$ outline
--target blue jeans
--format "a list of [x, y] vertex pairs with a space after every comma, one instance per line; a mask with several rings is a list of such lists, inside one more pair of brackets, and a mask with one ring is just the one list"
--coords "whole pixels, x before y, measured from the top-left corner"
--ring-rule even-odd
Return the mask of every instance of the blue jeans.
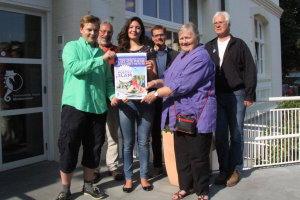
[[132, 180], [133, 170], [133, 150], [135, 143], [135, 121], [137, 124], [137, 140], [139, 152], [140, 168], [140, 178], [147, 178], [148, 171], [149, 155], [149, 136], [152, 126], [153, 119], [155, 110], [154, 108], [154, 104], [141, 103], [138, 101], [131, 100], [130, 102], [120, 105], [119, 109], [120, 127], [122, 135], [123, 143], [124, 170], [126, 180]]
[[[246, 108], [244, 105], [245, 90], [239, 90], [232, 93], [217, 94], [217, 116], [216, 139], [216, 148], [218, 156], [219, 167], [220, 173], [227, 174], [231, 172], [236, 169], [240, 174], [243, 168], [243, 159], [244, 139], [243, 134], [244, 120]], [[230, 140], [228, 140], [228, 127], [230, 132]]]

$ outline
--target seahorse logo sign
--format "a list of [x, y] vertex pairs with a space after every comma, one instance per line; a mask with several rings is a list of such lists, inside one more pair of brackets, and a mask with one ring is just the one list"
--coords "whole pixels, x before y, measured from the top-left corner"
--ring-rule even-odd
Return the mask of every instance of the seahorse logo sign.
[[4, 97], [4, 101], [9, 102], [10, 102], [12, 98], [11, 98], [10, 94], [13, 92], [15, 92], [21, 89], [23, 85], [23, 79], [20, 74], [16, 73], [12, 70], [6, 70], [6, 73], [4, 77], [4, 82], [5, 86], [7, 89], [6, 93]]

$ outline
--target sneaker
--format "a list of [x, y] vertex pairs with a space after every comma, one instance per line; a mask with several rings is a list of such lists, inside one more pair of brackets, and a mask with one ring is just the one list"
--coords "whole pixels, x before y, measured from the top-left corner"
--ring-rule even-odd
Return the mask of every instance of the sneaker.
[[223, 173], [219, 173], [217, 177], [215, 178], [214, 183], [214, 184], [219, 185], [225, 185], [226, 183], [227, 175]]
[[156, 177], [160, 175], [164, 174], [164, 172], [163, 167], [155, 168], [157, 167], [153, 168], [153, 169], [149, 175], [150, 178]]
[[98, 183], [101, 179], [101, 176], [99, 172], [94, 172], [94, 178], [93, 182], [94, 184]]
[[70, 200], [71, 194], [70, 192], [67, 193], [62, 191], [62, 192], [59, 193], [56, 199], [57, 200]]
[[87, 189], [83, 186], [83, 194], [89, 196], [93, 197], [95, 199], [101, 199], [105, 197], [106, 196], [104, 192], [100, 191], [101, 190], [97, 187], [93, 186], [92, 191], [91, 191]]
[[226, 186], [230, 187], [235, 186], [238, 182], [240, 178], [240, 175], [237, 170], [234, 170], [234, 171], [229, 179], [227, 180], [226, 185]]
[[110, 176], [113, 176], [114, 180], [119, 180], [117, 181], [124, 180], [124, 176], [123, 172], [117, 169], [118, 170], [110, 171], [108, 172]]

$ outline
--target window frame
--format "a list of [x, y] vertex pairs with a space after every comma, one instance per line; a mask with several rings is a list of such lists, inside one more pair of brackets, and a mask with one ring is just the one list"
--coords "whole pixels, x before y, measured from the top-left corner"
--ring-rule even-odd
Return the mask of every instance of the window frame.
[[265, 68], [265, 51], [264, 28], [264, 23], [259, 19], [255, 17], [254, 20], [254, 47], [255, 57], [255, 61], [257, 68], [257, 75], [260, 77], [264, 77], [266, 69]]
[[[144, 16], [143, 9], [143, 2], [142, 0], [140, 1], [135, 0], [135, 12], [130, 12], [132, 11], [125, 10], [125, 14], [126, 18], [130, 18], [134, 16], [137, 16], [141, 18], [145, 23], [152, 24], [159, 24], [164, 26], [167, 28], [171, 29], [178, 30], [181, 26], [183, 24], [187, 22], [188, 6], [188, 2], [183, 0], [183, 22], [181, 25], [181, 23], [173, 22], [173, 9], [172, 10], [173, 4], [173, 0], [171, 0], [171, 19], [172, 21], [170, 21], [162, 19], [159, 18], [159, 11], [158, 13], [159, 7], [159, 2], [157, 2], [157, 17], [153, 17], [145, 15]], [[157, 1], [159, 0], [155, 0]]]

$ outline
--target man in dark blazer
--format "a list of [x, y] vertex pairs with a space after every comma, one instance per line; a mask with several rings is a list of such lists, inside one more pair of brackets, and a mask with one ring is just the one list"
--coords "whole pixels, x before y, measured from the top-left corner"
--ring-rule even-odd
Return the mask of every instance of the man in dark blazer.
[[[166, 38], [166, 28], [160, 25], [155, 25], [151, 30], [152, 38], [153, 43], [154, 41], [154, 49], [156, 52], [156, 60], [157, 66], [158, 78], [161, 78], [164, 72], [171, 64], [174, 59], [175, 59], [179, 52], [172, 49], [166, 46], [165, 42]], [[149, 175], [153, 177], [157, 176], [164, 173], [162, 162], [162, 150], [161, 133], [161, 129], [160, 125], [161, 123], [162, 103], [162, 99], [158, 99], [155, 103], [155, 114], [152, 131], [152, 139], [153, 161], [153, 167], [154, 167], [152, 171]]]

